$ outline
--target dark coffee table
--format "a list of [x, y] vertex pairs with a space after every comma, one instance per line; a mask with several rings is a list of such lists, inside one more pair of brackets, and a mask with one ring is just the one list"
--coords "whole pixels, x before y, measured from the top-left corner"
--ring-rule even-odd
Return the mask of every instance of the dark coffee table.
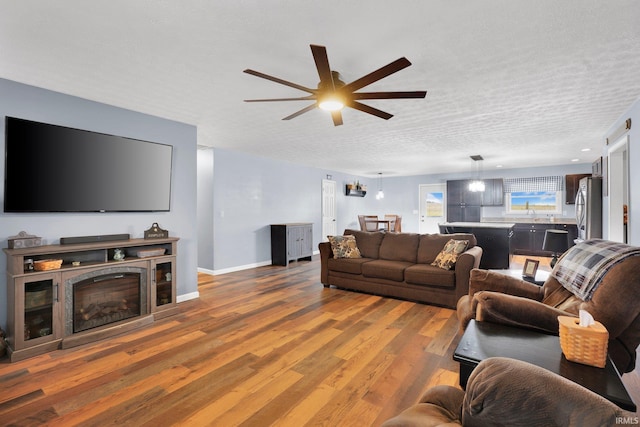
[[542, 367], [573, 381], [604, 397], [623, 409], [636, 412], [636, 405], [632, 400], [622, 382], [618, 371], [609, 358], [604, 368], [593, 367], [568, 361], [562, 353], [558, 336], [544, 334], [529, 330], [486, 322], [477, 322], [471, 319], [453, 355], [453, 359], [460, 363], [460, 387], [465, 388], [470, 374], [473, 370], [482, 360], [492, 357], [506, 357], [521, 360]]

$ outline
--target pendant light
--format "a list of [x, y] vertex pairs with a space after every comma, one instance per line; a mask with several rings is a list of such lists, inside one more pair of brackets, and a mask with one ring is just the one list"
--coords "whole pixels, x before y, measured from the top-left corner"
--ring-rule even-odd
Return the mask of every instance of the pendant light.
[[382, 189], [382, 172], [378, 173], [379, 178], [378, 187], [378, 191], [376, 195], [376, 199], [379, 200], [384, 198], [384, 193]]
[[472, 155], [470, 157], [476, 165], [476, 179], [472, 180], [469, 184], [469, 191], [474, 192], [485, 192], [485, 184], [480, 178], [481, 173], [481, 169], [483, 158], [481, 155]]

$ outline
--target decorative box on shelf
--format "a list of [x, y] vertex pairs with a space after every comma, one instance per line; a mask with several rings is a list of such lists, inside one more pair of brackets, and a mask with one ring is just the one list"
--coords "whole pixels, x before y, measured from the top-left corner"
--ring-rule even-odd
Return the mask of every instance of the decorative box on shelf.
[[161, 228], [158, 224], [154, 222], [149, 229], [144, 231], [144, 238], [147, 239], [161, 239], [168, 238], [168, 231]]
[[17, 236], [12, 236], [8, 238], [8, 248], [10, 249], [27, 248], [41, 246], [42, 244], [42, 238], [34, 235], [31, 235], [24, 231], [20, 231]]

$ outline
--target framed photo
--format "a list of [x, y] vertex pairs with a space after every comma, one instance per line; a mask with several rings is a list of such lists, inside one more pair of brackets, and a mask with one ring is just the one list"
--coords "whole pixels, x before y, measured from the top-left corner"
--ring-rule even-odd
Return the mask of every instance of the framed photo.
[[522, 275], [523, 277], [528, 278], [535, 279], [536, 273], [538, 268], [539, 262], [538, 260], [526, 259], [524, 265]]

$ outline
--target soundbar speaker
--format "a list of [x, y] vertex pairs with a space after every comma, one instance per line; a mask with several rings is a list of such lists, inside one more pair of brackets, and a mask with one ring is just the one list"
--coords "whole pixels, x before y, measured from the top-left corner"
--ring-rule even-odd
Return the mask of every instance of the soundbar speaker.
[[100, 242], [130, 240], [130, 234], [111, 234], [109, 235], [81, 236], [73, 237], [64, 237], [60, 238], [60, 245], [71, 244], [94, 243]]

